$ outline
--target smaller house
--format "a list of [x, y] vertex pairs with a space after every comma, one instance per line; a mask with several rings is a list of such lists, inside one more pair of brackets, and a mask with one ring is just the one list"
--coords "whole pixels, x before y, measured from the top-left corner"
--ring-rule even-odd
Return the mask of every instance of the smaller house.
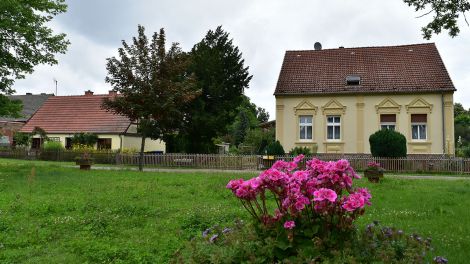
[[21, 112], [21, 117], [17, 118], [3, 117], [0, 118], [0, 133], [1, 131], [0, 144], [2, 146], [9, 146], [14, 145], [13, 135], [18, 131], [25, 125], [28, 120], [42, 105], [49, 97], [54, 96], [54, 94], [48, 94], [44, 93], [38, 94], [27, 93], [24, 95], [12, 95], [7, 97], [11, 100], [19, 100], [23, 103], [23, 108]]
[[[98, 135], [98, 141], [95, 147], [98, 149], [121, 150], [126, 149], [140, 149], [141, 137], [137, 132], [137, 125], [124, 116], [114, 114], [101, 108], [103, 99], [118, 95], [110, 90], [109, 94], [99, 95], [94, 95], [92, 91], [86, 91], [84, 96], [58, 96], [50, 97], [42, 106], [28, 121], [20, 130], [22, 132], [31, 133], [35, 127], [39, 127], [46, 131], [48, 139], [63, 143], [64, 148], [72, 148], [72, 138], [74, 134], [84, 132]], [[160, 152], [165, 152], [165, 142], [158, 140], [146, 139], [145, 146], [145, 151]], [[33, 136], [32, 148], [39, 148], [42, 143], [39, 136]]]

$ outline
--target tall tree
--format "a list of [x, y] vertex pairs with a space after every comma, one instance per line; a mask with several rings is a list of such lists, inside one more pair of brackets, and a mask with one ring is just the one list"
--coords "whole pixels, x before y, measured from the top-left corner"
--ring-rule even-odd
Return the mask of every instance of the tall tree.
[[194, 79], [187, 71], [189, 56], [183, 52], [177, 43], [172, 44], [168, 51], [165, 47], [166, 41], [165, 32], [163, 27], [158, 34], [154, 33], [150, 41], [145, 34], [144, 26], [138, 25], [138, 36], [133, 38], [132, 44], [128, 45], [124, 40], [122, 43], [123, 47], [118, 50], [119, 58], [113, 57], [107, 59], [107, 67], [108, 73], [106, 80], [119, 95], [104, 100], [103, 107], [115, 113], [124, 115], [138, 123], [138, 130], [142, 137], [139, 164], [139, 169], [142, 170], [143, 166], [142, 162], [146, 138], [162, 139], [169, 134], [173, 133], [187, 121], [187, 104], [194, 99], [198, 92], [194, 87]]
[[443, 29], [448, 30], [451, 37], [454, 37], [458, 35], [460, 31], [458, 24], [458, 20], [461, 14], [464, 18], [466, 23], [469, 24], [464, 13], [470, 10], [470, 2], [467, 0], [402, 0], [407, 4], [414, 7], [416, 11], [423, 11], [427, 10], [427, 12], [418, 17], [422, 17], [428, 15], [433, 14], [433, 18], [426, 26], [422, 28], [423, 36], [424, 38], [429, 40], [433, 34], [439, 34]]
[[233, 122], [238, 113], [235, 109], [240, 105], [243, 100], [243, 91], [249, 87], [249, 83], [252, 77], [245, 66], [242, 58], [242, 54], [234, 44], [228, 33], [220, 26], [213, 30], [209, 30], [205, 37], [198, 43], [193, 48], [191, 52], [192, 62], [190, 66], [191, 73], [194, 73], [197, 79], [197, 87], [202, 91], [201, 95], [194, 100], [191, 105], [191, 113], [189, 117], [190, 121], [188, 126], [180, 134], [177, 140], [184, 142], [184, 149], [186, 152], [199, 153], [208, 153], [216, 151], [212, 139], [226, 134], [228, 128]]
[[52, 65], [57, 63], [55, 54], [65, 52], [69, 43], [64, 34], [54, 34], [52, 30], [46, 25], [55, 16], [66, 11], [67, 7], [64, 0], [43, 0], [39, 1], [23, 0], [2, 0], [0, 3], [0, 113], [9, 116], [14, 116], [19, 113], [18, 106], [18, 102], [13, 102], [5, 100], [5, 96], [14, 92], [12, 88], [15, 79], [24, 79], [25, 75], [33, 72], [35, 66], [39, 64], [48, 64]]

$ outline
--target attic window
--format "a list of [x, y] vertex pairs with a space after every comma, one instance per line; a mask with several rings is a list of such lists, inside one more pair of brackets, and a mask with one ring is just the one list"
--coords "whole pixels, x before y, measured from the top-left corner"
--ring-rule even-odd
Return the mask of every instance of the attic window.
[[354, 75], [350, 75], [346, 77], [346, 81], [347, 85], [360, 85], [360, 80], [361, 80], [360, 76]]

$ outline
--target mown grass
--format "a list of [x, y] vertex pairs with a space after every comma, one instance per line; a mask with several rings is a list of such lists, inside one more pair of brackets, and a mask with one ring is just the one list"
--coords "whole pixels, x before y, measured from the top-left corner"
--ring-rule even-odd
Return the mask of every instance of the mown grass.
[[[247, 217], [240, 204], [225, 187], [228, 180], [237, 177], [251, 177], [253, 174], [193, 173], [160, 173], [124, 171], [80, 171], [74, 168], [63, 168], [59, 163], [0, 160], [0, 263], [107, 263], [165, 263], [171, 258], [174, 252], [193, 236], [198, 235], [206, 228], [216, 224], [224, 226], [230, 224], [234, 219]], [[373, 195], [373, 204], [357, 225], [362, 226], [373, 220], [378, 220], [384, 225], [396, 226], [408, 232], [413, 232], [432, 237], [436, 250], [435, 254], [447, 256], [451, 263], [464, 263], [470, 258], [470, 180], [456, 180], [452, 181], [392, 179], [386, 178], [382, 184], [374, 185], [361, 180], [356, 183], [370, 188]]]

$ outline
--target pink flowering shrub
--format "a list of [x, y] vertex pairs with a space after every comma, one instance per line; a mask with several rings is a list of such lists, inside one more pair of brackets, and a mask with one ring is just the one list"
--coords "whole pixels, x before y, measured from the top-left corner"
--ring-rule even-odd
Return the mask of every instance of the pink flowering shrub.
[[368, 162], [367, 167], [367, 169], [372, 170], [377, 170], [381, 169], [381, 164], [377, 162], [371, 161], [372, 162]]
[[288, 240], [292, 243], [296, 237], [311, 239], [315, 237], [320, 238], [329, 237], [333, 234], [347, 233], [354, 229], [353, 223], [356, 218], [364, 213], [366, 206], [371, 205], [371, 195], [366, 188], [353, 188], [353, 179], [361, 178], [350, 165], [347, 160], [342, 160], [326, 162], [316, 159], [307, 161], [305, 170], [298, 169], [299, 162], [303, 159], [303, 155], [298, 155], [292, 162], [278, 161], [269, 169], [263, 172], [257, 177], [247, 180], [239, 179], [230, 181], [226, 187], [232, 191], [252, 217], [260, 224], [263, 230], [285, 230]]

